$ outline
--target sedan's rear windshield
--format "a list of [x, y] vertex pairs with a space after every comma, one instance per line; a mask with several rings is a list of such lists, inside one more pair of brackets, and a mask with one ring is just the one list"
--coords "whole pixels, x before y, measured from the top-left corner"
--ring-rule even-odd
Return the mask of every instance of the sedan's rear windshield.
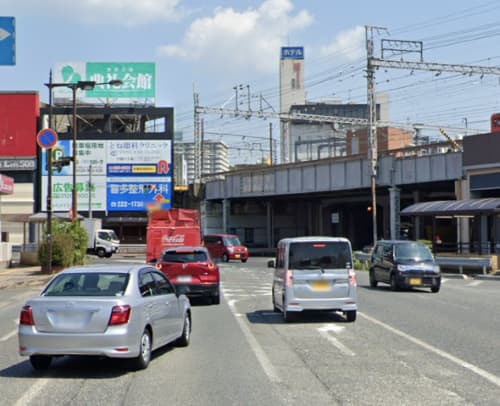
[[42, 293], [45, 296], [121, 296], [125, 292], [129, 278], [128, 274], [124, 273], [93, 273], [76, 273], [60, 274], [50, 283]]
[[350, 247], [348, 243], [342, 241], [334, 242], [299, 242], [290, 244], [289, 255], [289, 269], [326, 269], [351, 268], [352, 260]]
[[162, 257], [162, 261], [169, 262], [187, 263], [188, 262], [206, 262], [208, 259], [208, 254], [204, 251], [193, 251], [189, 252], [181, 251], [166, 251]]

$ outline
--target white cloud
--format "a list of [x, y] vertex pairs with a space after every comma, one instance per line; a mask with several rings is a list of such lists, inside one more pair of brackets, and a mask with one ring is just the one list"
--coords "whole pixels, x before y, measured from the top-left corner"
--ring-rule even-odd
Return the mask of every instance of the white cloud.
[[230, 8], [216, 8], [212, 16], [195, 19], [187, 30], [181, 42], [177, 44], [168, 44], [158, 48], [158, 55], [189, 60], [202, 60], [206, 63], [215, 66], [223, 66], [229, 64], [249, 67], [261, 72], [272, 72], [276, 70], [279, 50], [287, 41], [287, 35], [291, 32], [303, 29], [310, 25], [313, 21], [312, 15], [305, 9], [293, 15], [294, 6], [291, 0], [266, 0], [257, 8], [251, 8], [241, 11]]
[[161, 21], [168, 21], [177, 20], [182, 14], [180, 7], [181, 0], [78, 0], [74, 1], [68, 0], [0, 0], [0, 9], [8, 9], [16, 15], [57, 16], [64, 16], [64, 18], [91, 23], [102, 23], [129, 26]]
[[320, 53], [325, 56], [330, 56], [334, 55], [336, 57], [351, 61], [358, 59], [364, 55], [365, 49], [365, 29], [361, 26], [357, 26], [352, 29], [344, 31], [338, 34], [330, 44], [320, 48]]

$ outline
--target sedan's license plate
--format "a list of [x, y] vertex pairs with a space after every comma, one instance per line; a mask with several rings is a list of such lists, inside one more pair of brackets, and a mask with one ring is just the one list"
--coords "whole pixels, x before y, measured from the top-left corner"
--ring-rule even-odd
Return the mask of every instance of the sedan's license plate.
[[240, 258], [240, 254], [235, 254], [235, 258], [237, 259]]
[[190, 283], [192, 281], [192, 277], [189, 275], [182, 275], [177, 277], [177, 282], [182, 283]]
[[422, 282], [421, 278], [410, 278], [409, 280], [409, 284], [412, 285], [421, 285], [422, 283]]
[[311, 285], [313, 290], [320, 291], [324, 291], [329, 290], [330, 286], [330, 282], [326, 280], [321, 280], [317, 281], [312, 281]]

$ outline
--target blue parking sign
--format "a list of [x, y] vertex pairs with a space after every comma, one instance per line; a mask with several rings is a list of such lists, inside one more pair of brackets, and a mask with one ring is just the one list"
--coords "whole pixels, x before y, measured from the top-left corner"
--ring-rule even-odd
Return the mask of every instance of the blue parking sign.
[[0, 65], [15, 65], [16, 61], [15, 52], [15, 17], [0, 17]]

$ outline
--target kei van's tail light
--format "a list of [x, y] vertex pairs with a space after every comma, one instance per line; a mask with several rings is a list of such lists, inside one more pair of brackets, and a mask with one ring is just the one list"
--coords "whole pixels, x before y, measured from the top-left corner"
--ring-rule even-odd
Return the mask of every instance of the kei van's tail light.
[[20, 313], [20, 324], [23, 325], [33, 326], [35, 325], [33, 317], [32, 310], [31, 306], [28, 305], [24, 305]]
[[285, 278], [285, 282], [287, 287], [291, 287], [293, 283], [293, 279], [292, 272], [291, 270], [286, 270]]
[[117, 305], [112, 307], [111, 316], [108, 325], [113, 326], [111, 325], [116, 325], [127, 324], [129, 320], [131, 311], [131, 307], [128, 305]]
[[354, 271], [353, 269], [349, 269], [348, 273], [349, 275], [349, 284], [352, 286], [357, 286], [356, 276]]

